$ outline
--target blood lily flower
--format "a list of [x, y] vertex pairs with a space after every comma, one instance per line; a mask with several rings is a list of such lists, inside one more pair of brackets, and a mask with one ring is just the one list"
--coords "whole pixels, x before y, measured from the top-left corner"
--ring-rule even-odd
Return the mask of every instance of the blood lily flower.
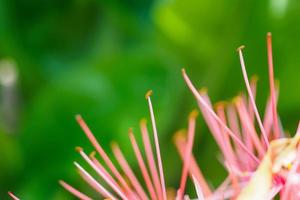
[[[277, 111], [278, 88], [275, 88], [273, 67], [271, 34], [267, 33], [267, 41], [270, 93], [263, 119], [261, 116], [255, 102], [257, 78], [252, 78], [249, 82], [243, 55], [243, 46], [237, 49], [246, 86], [248, 95], [242, 94], [229, 103], [219, 103], [213, 107], [206, 90], [197, 90], [183, 68], [182, 71], [184, 80], [196, 99], [205, 121], [222, 153], [223, 164], [228, 172], [228, 176], [218, 188], [213, 190], [206, 181], [192, 153], [195, 130], [197, 112], [193, 111], [189, 117], [187, 131], [180, 131], [174, 136], [175, 145], [183, 162], [180, 183], [176, 195], [167, 195], [159, 142], [151, 99], [151, 91], [145, 95], [148, 102], [153, 133], [155, 151], [153, 151], [145, 120], [141, 121], [140, 126], [145, 154], [145, 162], [138, 144], [131, 128], [129, 131], [129, 137], [144, 183], [139, 182], [135, 173], [129, 165], [119, 146], [115, 143], [112, 144], [112, 151], [122, 171], [121, 173], [103, 149], [81, 116], [75, 117], [96, 151], [88, 156], [80, 146], [76, 148], [81, 156], [102, 179], [101, 183], [77, 162], [74, 163], [81, 177], [97, 192], [104, 198], [129, 200], [146, 199], [162, 200], [171, 199], [181, 200], [190, 198], [185, 193], [185, 188], [188, 175], [193, 179], [198, 199], [205, 200], [235, 199], [240, 200], [257, 200], [272, 199], [278, 195], [282, 200], [295, 199], [300, 199], [300, 165], [300, 153], [299, 149], [300, 133], [300, 122], [295, 137], [288, 138], [282, 128]], [[64, 181], [60, 181], [61, 186], [80, 199], [89, 200], [92, 199]], [[106, 167], [95, 157], [99, 154]]]
[[[300, 153], [299, 149], [300, 133], [300, 122], [297, 132], [293, 138], [288, 138], [280, 125], [280, 119], [277, 112], [277, 105], [278, 89], [276, 89], [274, 82], [271, 33], [267, 33], [267, 46], [269, 73], [270, 95], [265, 111], [264, 117], [262, 120], [255, 102], [256, 90], [256, 78], [248, 80], [243, 53], [244, 45], [237, 49], [240, 61], [241, 67], [247, 90], [248, 97], [243, 94], [237, 97], [230, 103], [218, 103], [214, 109], [206, 91], [202, 90], [198, 91], [194, 86], [183, 68], [183, 78], [195, 97], [205, 120], [212, 134], [221, 150], [223, 157], [224, 165], [228, 172], [228, 177], [220, 187], [213, 193], [202, 178], [198, 184], [195, 180], [196, 189], [200, 199], [223, 199], [254, 200], [273, 199], [278, 193], [281, 200], [296, 199], [300, 199], [300, 195], [299, 191], [300, 185]], [[190, 169], [191, 174], [196, 174], [199, 169], [195, 162], [192, 162]], [[184, 147], [181, 143], [181, 138], [177, 136], [176, 145], [180, 152]], [[260, 129], [256, 129], [256, 123]]]

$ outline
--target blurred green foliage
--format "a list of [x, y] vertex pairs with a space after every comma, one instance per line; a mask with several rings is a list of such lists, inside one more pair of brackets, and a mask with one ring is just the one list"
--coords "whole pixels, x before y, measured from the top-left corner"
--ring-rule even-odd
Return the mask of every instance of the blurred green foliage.
[[[79, 144], [91, 152], [91, 146], [75, 121], [74, 116], [81, 113], [101, 143], [108, 151], [112, 140], [117, 141], [134, 167], [136, 163], [127, 136], [127, 131], [130, 126], [138, 133], [138, 123], [141, 118], [149, 115], [144, 95], [149, 88], [154, 90], [153, 101], [161, 140], [167, 184], [171, 187], [177, 187], [179, 176], [173, 176], [180, 173], [180, 163], [175, 149], [172, 144], [172, 136], [175, 131], [186, 126], [186, 117], [189, 111], [197, 105], [182, 80], [180, 70], [184, 65], [191, 77], [199, 87], [206, 86], [214, 102], [224, 99], [228, 100], [244, 88], [243, 82], [235, 49], [242, 44], [246, 45], [245, 54], [249, 75], [258, 74], [260, 77], [258, 99], [259, 108], [262, 112], [268, 92], [267, 66], [265, 42], [265, 32], [272, 31], [274, 38], [274, 57], [276, 78], [280, 80], [280, 95], [279, 110], [285, 128], [293, 133], [298, 123], [300, 110], [299, 77], [300, 71], [299, 64], [300, 26], [300, 2], [287, 0], [252, 1], [182, 0], [157, 1], [145, 0], [117, 0], [107, 1], [85, 0], [46, 1], [28, 0], [0, 0], [0, 59], [10, 59], [16, 62], [18, 77], [16, 87], [13, 91], [17, 100], [11, 105], [17, 121], [10, 129], [6, 122], [6, 116], [1, 109], [0, 136], [0, 199], [6, 199], [8, 190], [13, 190], [23, 199], [72, 199], [56, 182], [60, 179], [64, 179], [92, 194], [83, 183], [72, 166], [72, 160], [80, 160], [73, 148]], [[224, 171], [218, 162], [216, 145], [200, 117], [194, 151], [204, 173], [215, 187], [224, 177]], [[1, 99], [6, 95], [2, 85]]]

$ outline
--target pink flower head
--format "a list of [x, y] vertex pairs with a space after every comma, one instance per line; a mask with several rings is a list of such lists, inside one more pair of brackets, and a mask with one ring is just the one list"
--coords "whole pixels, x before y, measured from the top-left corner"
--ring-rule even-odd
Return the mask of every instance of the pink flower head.
[[[272, 199], [278, 192], [281, 199], [300, 199], [300, 195], [298, 191], [300, 185], [299, 162], [300, 154], [298, 150], [300, 135], [300, 123], [296, 135], [292, 138], [287, 138], [281, 126], [280, 119], [277, 112], [277, 104], [278, 90], [275, 86], [274, 79], [272, 52], [272, 41], [271, 34], [267, 33], [267, 45], [269, 74], [270, 94], [265, 111], [264, 118], [261, 117], [255, 102], [257, 78], [253, 78], [249, 81], [245, 65], [243, 54], [244, 45], [237, 49], [248, 95], [242, 94], [237, 97], [231, 103], [218, 103], [214, 109], [210, 100], [205, 90], [197, 91], [183, 68], [182, 70], [184, 79], [195, 97], [205, 120], [223, 155], [224, 165], [228, 172], [228, 177], [220, 187], [219, 189], [212, 193], [203, 182], [195, 182], [196, 187], [203, 194], [203, 198], [214, 199], [228, 199], [235, 198], [240, 200], [261, 199]], [[256, 128], [256, 123], [258, 126], [258, 131]]]
[[[206, 181], [198, 164], [192, 152], [196, 124], [197, 110], [190, 113], [187, 131], [179, 131], [175, 134], [174, 142], [183, 163], [179, 186], [176, 195], [167, 194], [164, 176], [164, 171], [154, 113], [151, 98], [151, 90], [145, 95], [148, 102], [153, 133], [154, 145], [150, 143], [150, 138], [145, 120], [141, 121], [140, 126], [145, 154], [144, 158], [131, 128], [129, 131], [129, 138], [143, 179], [143, 183], [138, 180], [136, 173], [129, 165], [119, 146], [115, 143], [112, 144], [112, 151], [120, 167], [121, 173], [102, 147], [81, 116], [75, 117], [96, 151], [88, 156], [80, 146], [75, 149], [101, 179], [96, 178], [78, 163], [74, 162], [81, 178], [102, 197], [112, 199], [138, 200], [151, 199], [156, 200], [177, 199], [190, 199], [185, 193], [185, 187], [188, 176], [193, 180], [197, 194], [199, 200], [235, 199], [240, 200], [257, 200], [272, 199], [278, 194], [281, 200], [299, 199], [300, 179], [299, 168], [300, 156], [299, 146], [300, 136], [300, 122], [297, 132], [293, 138], [286, 137], [280, 122], [277, 110], [278, 89], [275, 85], [273, 67], [271, 34], [267, 33], [267, 38], [270, 94], [263, 118], [259, 113], [255, 102], [257, 78], [248, 79], [243, 53], [244, 45], [237, 49], [248, 95], [242, 94], [234, 98], [232, 102], [222, 102], [213, 107], [206, 90], [197, 91], [183, 68], [182, 72], [184, 80], [196, 99], [204, 119], [222, 153], [223, 164], [228, 172], [228, 176], [218, 188], [212, 189]], [[76, 197], [86, 200], [92, 199], [63, 181], [59, 181], [61, 185]], [[96, 157], [100, 156], [101, 160]]]

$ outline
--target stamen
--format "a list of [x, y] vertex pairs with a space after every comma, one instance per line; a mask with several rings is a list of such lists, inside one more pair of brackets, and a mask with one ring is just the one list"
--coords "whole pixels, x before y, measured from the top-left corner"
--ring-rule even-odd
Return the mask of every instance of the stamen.
[[227, 105], [227, 116], [230, 129], [234, 131], [237, 135], [237, 137], [241, 138], [240, 128], [239, 125], [236, 111], [233, 105], [231, 104], [230, 103], [228, 107]]
[[[239, 190], [238, 183], [238, 178], [234, 172], [233, 174], [233, 169], [238, 167], [237, 160], [234, 151], [233, 151], [229, 136], [225, 131], [223, 128], [220, 128], [223, 133], [223, 142], [225, 150], [223, 154], [224, 154], [226, 160], [225, 162], [225, 166], [229, 173], [231, 178], [233, 187], [238, 191]], [[221, 102], [216, 105], [217, 114], [224, 123], [225, 124], [226, 124], [226, 120], [224, 108], [224, 103]]]
[[[251, 91], [253, 95], [254, 101], [256, 97], [257, 86], [258, 76], [255, 75], [251, 77], [250, 81], [250, 85]], [[249, 115], [252, 122], [252, 123], [254, 122], [255, 114], [253, 109], [254, 109], [252, 105], [251, 101], [249, 98], [248, 109]]]
[[216, 114], [209, 106], [201, 96], [196, 89], [187, 75], [184, 69], [182, 69], [182, 73], [185, 81], [192, 92], [197, 99], [207, 110], [215, 119], [226, 131], [243, 149], [258, 165], [259, 163], [259, 159], [253, 154], [247, 148], [239, 138], [230, 130]]
[[[252, 138], [253, 136], [251, 135], [258, 137], [258, 136], [255, 129], [254, 130], [255, 133], [248, 131], [250, 130], [252, 130], [247, 127], [248, 120], [246, 124], [245, 122], [245, 119], [240, 117], [240, 112], [237, 108], [238, 106], [236, 105], [238, 101], [241, 101], [245, 106], [246, 104], [246, 98], [243, 94], [239, 94], [241, 95], [236, 97], [232, 100], [233, 106], [234, 104], [236, 111], [237, 109], [237, 114], [238, 114], [242, 132], [242, 139], [245, 145], [249, 150], [255, 154], [255, 146]], [[248, 155], [244, 155], [246, 154], [242, 151], [239, 155], [240, 160], [244, 163], [242, 171], [243, 170], [252, 170], [257, 167], [257, 163], [253, 162], [251, 159], [250, 160]], [[263, 140], [260, 144], [264, 144]], [[259, 138], [259, 142], [261, 141]], [[244, 113], [243, 116], [244, 117]]]
[[[233, 167], [238, 167], [236, 157], [234, 151], [233, 151], [229, 136], [223, 128], [220, 128], [220, 130], [223, 134], [222, 133], [223, 137], [222, 141], [224, 150], [224, 152], [223, 153], [225, 158], [230, 166], [230, 168]], [[220, 102], [215, 105], [217, 114], [221, 120], [222, 120], [225, 125], [226, 123], [226, 119], [224, 107], [224, 103]]]
[[[238, 118], [237, 116], [237, 112], [233, 104], [231, 102], [227, 107], [227, 113], [228, 123], [230, 128], [237, 136], [240, 140], [242, 140], [242, 136]], [[246, 155], [245, 154], [244, 152], [238, 144], [233, 140], [234, 146], [234, 148], [236, 152], [236, 156], [238, 160], [238, 165], [241, 171], [242, 170], [243, 170], [245, 165], [249, 165], [249, 161], [253, 161], [245, 158], [246, 157], [249, 155], [244, 156]], [[247, 148], [250, 149], [248, 145], [247, 147], [247, 142], [246, 144]], [[243, 135], [244, 137], [244, 134]]]
[[142, 187], [139, 182], [132, 170], [125, 158], [120, 148], [116, 143], [112, 143], [112, 150], [115, 156], [115, 157], [119, 163], [125, 174], [127, 175], [133, 186], [136, 190], [141, 199], [148, 199], [148, 198]]
[[267, 47], [268, 57], [269, 75], [270, 93], [271, 97], [272, 107], [273, 116], [274, 124], [274, 132], [275, 138], [278, 138], [280, 136], [279, 121], [278, 123], [277, 107], [276, 96], [274, 80], [274, 69], [273, 64], [272, 45], [272, 37], [270, 32], [268, 33], [267, 34]]
[[252, 122], [251, 121], [250, 117], [242, 100], [238, 97], [237, 97], [235, 101], [236, 106], [241, 120], [241, 122], [247, 130], [248, 134], [249, 133], [254, 144], [261, 157], [263, 157], [265, 153], [265, 150], [261, 144]]
[[8, 195], [14, 200], [21, 200], [19, 198], [15, 196], [12, 192], [8, 192]]
[[255, 102], [254, 97], [252, 93], [248, 78], [247, 74], [244, 60], [242, 50], [245, 47], [243, 46], [242, 46], [238, 48], [238, 52], [239, 54], [242, 71], [245, 82], [249, 97], [253, 107], [255, 115], [257, 119], [261, 132], [262, 135], [265, 143], [268, 148], [269, 146], [269, 142], [263, 126], [258, 110]]
[[125, 181], [122, 176], [118, 171], [101, 146], [83, 119], [80, 115], [77, 115], [76, 118], [77, 121], [88, 138], [96, 150], [100, 155], [106, 164], [112, 172], [114, 175], [125, 189], [127, 192], [128, 193], [132, 195], [130, 196], [134, 196], [132, 191]]
[[264, 120], [263, 122], [264, 128], [268, 138], [274, 139], [278, 139], [276, 138], [272, 138], [271, 134], [271, 130], [273, 122], [273, 116], [272, 118], [273, 114], [272, 109], [271, 97], [269, 97], [269, 100], [268, 98], [267, 103], [265, 109]]
[[97, 192], [103, 197], [106, 197], [107, 196], [104, 191], [95, 184], [96, 183], [84, 174], [84, 173], [77, 169], [77, 171], [82, 179], [87, 183]]
[[154, 183], [155, 188], [158, 195], [159, 199], [163, 198], [162, 190], [158, 174], [157, 169], [154, 158], [154, 156], [151, 145], [149, 137], [148, 130], [146, 124], [146, 120], [144, 119], [142, 119], [140, 123], [140, 127], [142, 135], [144, 146], [144, 147], [146, 154], [148, 164], [152, 178], [152, 180]]
[[97, 173], [98, 174], [105, 180], [108, 184], [122, 199], [129, 200], [127, 196], [120, 190], [118, 186], [114, 184], [111, 180], [106, 174], [105, 172], [104, 172], [94, 164], [94, 162], [86, 155], [82, 149], [83, 148], [77, 148], [80, 154], [84, 159]]
[[146, 94], [146, 96], [145, 96], [148, 102], [149, 106], [150, 113], [153, 130], [154, 139], [155, 143], [157, 158], [158, 162], [158, 166], [160, 175], [161, 187], [162, 187], [164, 200], [167, 200], [166, 190], [165, 185], [164, 174], [163, 169], [161, 156], [160, 151], [159, 141], [157, 131], [156, 125], [153, 108], [150, 96], [151, 96], [152, 92], [152, 90], [149, 90]]
[[[202, 113], [204, 119], [209, 129], [223, 153], [225, 150], [223, 142], [223, 136], [221, 132], [219, 124], [212, 115], [208, 112], [206, 107], [202, 105], [202, 103], [198, 101], [197, 102], [199, 107]], [[201, 89], [199, 92], [199, 94], [207, 104], [208, 105], [210, 109], [212, 109], [212, 105], [207, 93], [206, 89]]]
[[141, 153], [131, 129], [129, 129], [129, 137], [132, 144], [133, 149], [135, 154], [141, 171], [145, 182], [148, 190], [151, 197], [151, 199], [156, 200], [157, 198], [155, 191], [153, 186], [149, 175], [145, 164]]
[[111, 198], [113, 200], [117, 200], [117, 198], [116, 198], [108, 191], [100, 184], [88, 173], [85, 169], [76, 162], [74, 162], [74, 164], [79, 171], [88, 179], [92, 182], [94, 186], [96, 186], [101, 192], [102, 190], [105, 195], [104, 197], [107, 198]]
[[100, 170], [101, 170], [110, 181], [120, 189], [118, 190], [122, 190], [122, 189], [119, 185], [115, 180], [107, 171], [97, 159], [96, 160], [95, 153], [97, 152], [92, 152], [89, 156], [90, 158], [93, 162], [99, 169]]
[[199, 113], [195, 110], [191, 112], [189, 116], [188, 129], [188, 137], [187, 146], [185, 150], [185, 157], [183, 165], [182, 173], [179, 190], [178, 191], [178, 199], [180, 200], [184, 194], [185, 187], [187, 179], [188, 171], [188, 170], [190, 167], [191, 157], [194, 139], [196, 124], [196, 118], [198, 114]]
[[[205, 197], [207, 197], [211, 195], [212, 193], [205, 178], [202, 173], [198, 164], [192, 153], [191, 156], [191, 160], [189, 170], [190, 177], [194, 176], [198, 181], [199, 182], [201, 187], [203, 190]], [[177, 150], [179, 154], [182, 161], [183, 163], [186, 149], [185, 133], [182, 129], [182, 131], [178, 131], [174, 136], [174, 142]]]
[[199, 183], [195, 177], [193, 175], [193, 180], [195, 187], [198, 199], [199, 200], [205, 200], [202, 190]]
[[78, 198], [84, 200], [92, 200], [91, 198], [79, 191], [70, 185], [65, 182], [61, 180], [60, 179], [59, 184], [72, 194]]

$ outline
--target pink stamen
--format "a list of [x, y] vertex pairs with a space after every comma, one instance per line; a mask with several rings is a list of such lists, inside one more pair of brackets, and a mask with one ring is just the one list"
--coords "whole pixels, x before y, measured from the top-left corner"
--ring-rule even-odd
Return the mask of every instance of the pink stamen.
[[80, 115], [77, 115], [76, 118], [77, 121], [88, 138], [96, 150], [100, 155], [106, 164], [121, 184], [129, 194], [133, 195], [133, 193], [122, 176], [118, 171], [101, 146], [97, 141], [97, 140], [85, 122]]
[[122, 192], [118, 186], [114, 184], [104, 171], [102, 171], [100, 167], [99, 169], [92, 160], [86, 155], [82, 149], [83, 148], [78, 147], [77, 150], [84, 159], [97, 173], [99, 175], [105, 180], [108, 184], [122, 199], [129, 200], [129, 198]]
[[[223, 136], [222, 134], [218, 123], [212, 115], [207, 111], [206, 107], [204, 107], [198, 100], [198, 105], [201, 111], [207, 125], [209, 129], [216, 141], [223, 153], [225, 150], [223, 142]], [[199, 93], [203, 99], [207, 104], [212, 111], [212, 106], [209, 98], [205, 90], [202, 89]]]
[[100, 162], [96, 159], [95, 154], [97, 152], [92, 152], [89, 156], [90, 158], [96, 166], [97, 168], [98, 166], [99, 170], [101, 170], [110, 181], [120, 189], [118, 190], [122, 190], [118, 183], [115, 180], [107, 171]]
[[227, 116], [230, 129], [233, 130], [234, 134], [235, 132], [238, 138], [239, 137], [240, 140], [241, 138], [241, 134], [238, 120], [236, 111], [233, 105], [231, 104], [227, 106]]
[[60, 179], [59, 184], [72, 194], [78, 198], [84, 200], [92, 200], [91, 198], [79, 191], [65, 182], [61, 180]]
[[[245, 126], [245, 123], [242, 123], [242, 119], [240, 118], [239, 117], [242, 129], [242, 134], [244, 143], [249, 150], [254, 153], [255, 149], [254, 151], [254, 146], [252, 136], [251, 138], [251, 133], [249, 133], [249, 129]], [[243, 102], [244, 105], [247, 105], [247, 97], [242, 93], [241, 95], [234, 98], [233, 103], [237, 104], [236, 103], [237, 99], [239, 99], [239, 101]], [[251, 107], [253, 107], [251, 103], [251, 101], [250, 100]], [[257, 135], [256, 131], [255, 129], [255, 134]], [[248, 112], [246, 108], [245, 110]], [[263, 144], [265, 143], [263, 142], [262, 142]]]
[[[237, 111], [235, 107], [234, 103], [230, 103], [227, 107], [227, 115], [228, 123], [230, 128], [237, 136], [240, 140], [243, 140], [244, 133], [242, 131], [242, 127], [240, 125], [240, 120], [239, 120]], [[240, 146], [234, 141], [232, 142], [236, 145], [235, 146], [236, 151], [243, 153]], [[251, 149], [250, 147], [249, 149]]]
[[187, 146], [185, 150], [185, 157], [182, 170], [182, 174], [181, 178], [180, 185], [178, 192], [178, 196], [177, 196], [179, 200], [183, 197], [185, 189], [187, 179], [188, 171], [190, 167], [191, 158], [193, 145], [195, 132], [196, 124], [196, 118], [198, 114], [199, 113], [195, 110], [190, 113], [188, 125], [188, 137]]
[[[235, 152], [233, 151], [229, 136], [224, 129], [220, 128], [221, 131], [223, 136], [223, 140], [222, 140], [224, 148], [224, 152], [223, 153], [225, 158], [229, 164], [231, 169], [233, 167], [238, 168], [237, 160], [236, 159]], [[225, 125], [226, 123], [226, 118], [224, 108], [224, 103], [221, 102], [216, 105], [217, 113], [217, 114], [223, 122]]]
[[136, 190], [141, 199], [148, 199], [148, 198], [145, 192], [139, 182], [132, 170], [128, 163], [127, 162], [120, 148], [116, 143], [112, 143], [112, 150], [116, 158], [124, 172], [128, 177], [133, 186]]
[[117, 200], [117, 198], [116, 198], [106, 189], [93, 178], [85, 169], [76, 162], [74, 162], [74, 164], [76, 167], [80, 172], [82, 174], [96, 187], [98, 188], [98, 190], [102, 191], [104, 195], [105, 198], [111, 198], [113, 200]]
[[267, 147], [269, 147], [269, 142], [266, 134], [260, 117], [255, 101], [254, 97], [252, 93], [248, 78], [247, 74], [244, 60], [242, 50], [245, 47], [243, 46], [242, 46], [237, 49], [239, 54], [242, 71], [246, 86], [250, 100], [250, 101], [252, 104], [256, 118], [258, 122], [259, 126], [261, 130], [261, 133], [264, 139], [264, 141]]
[[140, 125], [144, 146], [144, 147], [146, 154], [147, 160], [150, 170], [150, 171], [155, 188], [158, 195], [159, 199], [163, 198], [162, 190], [158, 174], [154, 158], [154, 156], [151, 145], [149, 137], [148, 131], [145, 120], [141, 120]]
[[195, 177], [193, 175], [193, 179], [197, 195], [198, 199], [199, 200], [205, 200], [201, 187], [199, 183]]
[[[225, 162], [226, 168], [228, 169], [232, 182], [233, 187], [238, 191], [239, 190], [238, 185], [238, 178], [234, 172], [233, 173], [233, 168], [238, 168], [238, 167], [235, 155], [231, 145], [230, 140], [228, 134], [226, 134], [224, 129], [220, 128], [223, 133], [224, 139], [223, 141], [225, 150], [224, 155], [227, 162]], [[224, 108], [224, 103], [218, 103], [216, 107], [217, 107], [217, 114], [224, 123], [226, 124], [226, 120]]]
[[[254, 153], [254, 146], [252, 137], [250, 131], [249, 133], [249, 129], [246, 124], [247, 123], [242, 122], [242, 120], [240, 116], [241, 127], [242, 125], [243, 139], [244, 143], [249, 150]], [[234, 101], [237, 101], [237, 99], [242, 102], [246, 107], [247, 103], [247, 99], [246, 96], [242, 93], [241, 95], [234, 98]], [[253, 107], [250, 100], [250, 102], [249, 102], [251, 105]], [[255, 134], [257, 135], [256, 131], [255, 129]], [[243, 110], [246, 110], [248, 112], [246, 108]], [[264, 144], [263, 140], [262, 143], [263, 144]], [[236, 105], [236, 102], [235, 103]]]
[[160, 151], [159, 141], [157, 131], [156, 125], [153, 108], [150, 96], [151, 96], [152, 92], [151, 90], [147, 92], [145, 96], [148, 102], [149, 106], [150, 113], [153, 130], [154, 139], [155, 143], [157, 158], [158, 162], [158, 166], [160, 175], [161, 187], [162, 187], [164, 200], [167, 200], [167, 198], [165, 184], [163, 169], [162, 161]]
[[277, 107], [276, 96], [274, 80], [274, 69], [273, 64], [272, 45], [272, 37], [270, 32], [268, 33], [267, 34], [267, 44], [268, 60], [269, 72], [269, 76], [270, 92], [272, 105], [272, 109], [274, 124], [274, 132], [275, 138], [278, 138], [280, 135], [280, 131], [278, 122], [277, 111]]
[[133, 149], [135, 154], [141, 171], [146, 184], [148, 190], [151, 197], [151, 199], [156, 200], [157, 198], [155, 191], [153, 186], [149, 175], [145, 164], [141, 153], [131, 129], [129, 131], [129, 137], [132, 144]]
[[[237, 136], [240, 140], [242, 139], [240, 127], [236, 111], [235, 107], [231, 104], [230, 103], [227, 107], [227, 116], [230, 129], [233, 130], [234, 134], [235, 132]], [[234, 145], [237, 157], [239, 163], [238, 167], [239, 165], [240, 170], [244, 170], [245, 169], [245, 165], [249, 165], [249, 162], [253, 161], [248, 159], [247, 160], [247, 156], [238, 144], [233, 140]], [[246, 145], [249, 150], [253, 146], [248, 146], [247, 142]], [[243, 135], [244, 137], [244, 134]]]
[[14, 200], [21, 200], [19, 198], [15, 196], [12, 192], [8, 192], [8, 195]]
[[273, 122], [273, 118], [272, 115], [273, 115], [272, 111], [272, 107], [271, 98], [269, 98], [266, 105], [264, 119], [263, 123], [266, 133], [268, 137], [268, 138], [272, 139], [276, 139], [277, 138], [272, 138], [271, 134], [271, 130]]
[[[230, 142], [228, 136], [228, 134], [220, 127], [218, 122], [215, 119], [199, 101], [198, 100], [198, 104], [205, 120], [210, 130], [213, 135], [223, 154], [225, 159], [229, 162], [231, 162], [237, 159], [229, 159], [228, 155], [232, 155], [231, 156], [235, 155], [235, 154], [231, 148]], [[209, 98], [207, 94], [206, 90], [202, 89], [199, 93], [203, 99], [212, 110], [212, 106]], [[234, 139], [233, 141], [239, 149], [240, 147], [236, 142]], [[225, 119], [222, 119], [223, 123], [226, 123], [225, 116], [222, 117]], [[219, 103], [218, 106], [219, 112], [221, 107], [220, 108], [221, 103]], [[235, 163], [231, 163], [233, 164], [237, 167], [236, 161]], [[239, 135], [236, 136], [240, 139]], [[224, 141], [228, 141], [226, 142], [224, 143]]]
[[[212, 193], [205, 178], [202, 173], [200, 168], [193, 154], [191, 154], [191, 159], [190, 163], [189, 172], [190, 177], [194, 176], [198, 181], [204, 193], [205, 197], [207, 197], [211, 195]], [[183, 163], [184, 161], [186, 148], [185, 133], [182, 132], [184, 131], [180, 131], [175, 134], [174, 139], [175, 145], [178, 152], [182, 161]]]
[[209, 106], [201, 96], [196, 89], [190, 80], [186, 73], [184, 69], [182, 69], [183, 76], [188, 86], [194, 95], [197, 99], [207, 110], [215, 119], [226, 131], [241, 147], [258, 165], [259, 163], [259, 159], [253, 154], [247, 148], [239, 138], [230, 130], [216, 114]]
[[[253, 95], [254, 101], [256, 97], [256, 93], [257, 85], [258, 77], [256, 76], [252, 76], [250, 80], [250, 85], [251, 91]], [[249, 102], [248, 109], [249, 115], [252, 122], [253, 124], [254, 120], [255, 115], [253, 106], [250, 99], [249, 98]]]
[[105, 191], [101, 190], [102, 189], [98, 187], [95, 183], [95, 178], [94, 181], [89, 178], [90, 177], [88, 177], [81, 171], [77, 169], [78, 172], [81, 178], [87, 183], [97, 192], [103, 197], [107, 197], [107, 194], [106, 196]]
[[[271, 135], [273, 124], [273, 114], [272, 103], [271, 96], [270, 96], [267, 101], [266, 107], [265, 110], [264, 119], [263, 123], [266, 133], [268, 137], [268, 138], [273, 139], [277, 139], [281, 136], [277, 136], [274, 134]], [[279, 89], [277, 86], [275, 93], [276, 91], [276, 102], [278, 99], [279, 93]]]
[[245, 128], [246, 128], [248, 133], [249, 133], [254, 144], [257, 150], [261, 157], [263, 157], [265, 153], [265, 150], [260, 142], [259, 138], [256, 132], [252, 122], [251, 121], [250, 117], [242, 100], [238, 98], [237, 98], [235, 102], [236, 104], [237, 109], [241, 120], [241, 123], [243, 123]]

